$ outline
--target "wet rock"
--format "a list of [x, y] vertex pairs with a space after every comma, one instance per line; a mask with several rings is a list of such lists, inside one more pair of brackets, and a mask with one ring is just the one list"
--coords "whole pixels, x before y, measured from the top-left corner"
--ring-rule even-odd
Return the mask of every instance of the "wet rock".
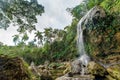
[[82, 62], [78, 59], [77, 59], [72, 62], [71, 63], [71, 72], [74, 74], [80, 74], [81, 69], [82, 71], [81, 66]]
[[21, 58], [17, 57], [13, 57], [13, 58], [6, 56], [0, 56], [0, 80], [32, 80], [32, 75], [28, 69], [28, 66], [27, 68], [26, 64]]
[[96, 76], [104, 77], [107, 73], [106, 69], [104, 67], [97, 63], [93, 61], [91, 61], [90, 63], [89, 61], [88, 68], [88, 73], [93, 75]]

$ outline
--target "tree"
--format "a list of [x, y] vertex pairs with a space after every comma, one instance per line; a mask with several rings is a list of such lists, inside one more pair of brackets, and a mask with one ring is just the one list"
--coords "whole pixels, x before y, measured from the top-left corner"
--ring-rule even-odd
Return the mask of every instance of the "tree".
[[44, 7], [42, 5], [38, 4], [37, 0], [33, 0], [29, 1], [25, 0], [0, 0], [0, 28], [2, 28], [7, 29], [11, 23], [15, 25], [19, 26], [17, 30], [18, 32], [22, 33], [26, 31], [27, 29], [30, 33], [32, 30], [36, 30], [34, 23], [37, 23], [37, 20], [36, 15], [41, 15], [44, 11]]
[[54, 29], [53, 33], [54, 37], [53, 35], [54, 39], [54, 40], [58, 41], [62, 40], [62, 39], [66, 33], [66, 31], [57, 29]]
[[43, 37], [42, 32], [38, 31], [35, 33], [35, 37], [36, 37], [38, 41], [38, 45], [42, 44], [43, 46]]
[[68, 12], [71, 12], [73, 16], [79, 20], [86, 14], [86, 12], [96, 5], [98, 5], [104, 1], [105, 0], [82, 0], [84, 1], [77, 6], [72, 9], [67, 8], [71, 11]]
[[34, 40], [29, 42], [28, 41], [28, 46], [31, 47], [36, 47], [35, 41]]
[[28, 40], [29, 38], [27, 34], [28, 33], [24, 33], [23, 37], [22, 38], [23, 43], [24, 42]]
[[44, 33], [45, 39], [44, 39], [46, 43], [51, 43], [52, 41], [53, 34], [53, 30], [50, 26], [50, 28], [46, 28], [44, 29]]
[[14, 36], [13, 41], [15, 44], [16, 46], [18, 41], [19, 43], [19, 35], [14, 35], [13, 38]]

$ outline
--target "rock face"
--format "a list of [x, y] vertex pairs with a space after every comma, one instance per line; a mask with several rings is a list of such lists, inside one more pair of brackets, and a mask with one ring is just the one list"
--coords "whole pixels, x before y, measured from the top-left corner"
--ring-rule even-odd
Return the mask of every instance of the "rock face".
[[0, 80], [32, 80], [32, 76], [28, 69], [28, 67], [26, 66], [24, 61], [20, 58], [16, 57], [12, 58], [5, 56], [0, 56]]
[[88, 68], [88, 73], [89, 73], [96, 76], [103, 76], [107, 74], [107, 72], [105, 68], [99, 64], [94, 62], [95, 61], [91, 61], [90, 63], [89, 61]]
[[[88, 12], [82, 19], [82, 26], [81, 24], [83, 31], [85, 46], [85, 48], [88, 54], [94, 58], [95, 60], [95, 58], [105, 63], [109, 63], [118, 61], [119, 59], [120, 61], [120, 55], [118, 58], [118, 56], [120, 53], [120, 22], [116, 23], [114, 22], [120, 21], [120, 16], [116, 17], [112, 16], [114, 15], [109, 15], [105, 14], [105, 12], [101, 7], [97, 6], [94, 7], [89, 11]], [[113, 57], [114, 55], [114, 59]]]
[[[106, 16], [105, 12], [102, 7], [98, 6], [96, 6], [94, 7], [88, 11], [86, 15], [82, 17], [80, 21], [84, 24], [81, 24], [81, 25], [83, 29], [83, 30], [87, 28], [90, 28], [90, 26], [94, 26], [94, 25], [98, 24], [99, 20], [100, 19], [104, 18]], [[78, 23], [78, 25], [79, 25], [79, 24]]]

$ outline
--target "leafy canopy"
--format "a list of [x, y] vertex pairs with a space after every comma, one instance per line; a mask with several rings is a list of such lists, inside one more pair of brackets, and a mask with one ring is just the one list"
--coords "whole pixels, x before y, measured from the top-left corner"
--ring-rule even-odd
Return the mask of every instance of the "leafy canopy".
[[17, 31], [21, 33], [22, 33], [28, 30], [29, 31], [31, 32], [32, 30], [36, 30], [35, 25], [33, 24], [37, 23], [37, 20], [36, 15], [41, 15], [44, 11], [44, 7], [42, 5], [38, 4], [37, 0], [29, 0], [31, 1], [25, 0], [0, 0], [0, 28], [2, 28], [7, 29], [11, 23], [18, 27]]

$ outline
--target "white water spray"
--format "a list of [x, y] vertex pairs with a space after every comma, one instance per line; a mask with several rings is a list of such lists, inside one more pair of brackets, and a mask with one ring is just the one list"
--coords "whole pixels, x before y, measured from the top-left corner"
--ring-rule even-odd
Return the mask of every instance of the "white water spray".
[[79, 60], [82, 62], [81, 67], [82, 68], [81, 75], [84, 75], [85, 74], [85, 70], [90, 59], [89, 60], [89, 55], [88, 57], [84, 48], [83, 34], [83, 31], [81, 27], [82, 22], [81, 21], [83, 20], [80, 20], [80, 23], [77, 28], [78, 35], [78, 39], [77, 46], [78, 44], [78, 49], [80, 56]]
[[84, 46], [84, 40], [83, 35], [83, 31], [82, 27], [85, 26], [81, 24], [84, 22], [87, 23], [85, 22], [88, 16], [88, 14], [92, 11], [90, 11], [83, 17], [82, 17], [78, 24], [77, 28], [77, 32], [78, 40], [77, 41], [78, 51], [80, 55], [79, 60], [82, 62], [81, 67], [82, 68], [81, 75], [84, 75], [87, 68], [86, 68], [88, 63], [90, 59], [88, 55], [86, 53]]

